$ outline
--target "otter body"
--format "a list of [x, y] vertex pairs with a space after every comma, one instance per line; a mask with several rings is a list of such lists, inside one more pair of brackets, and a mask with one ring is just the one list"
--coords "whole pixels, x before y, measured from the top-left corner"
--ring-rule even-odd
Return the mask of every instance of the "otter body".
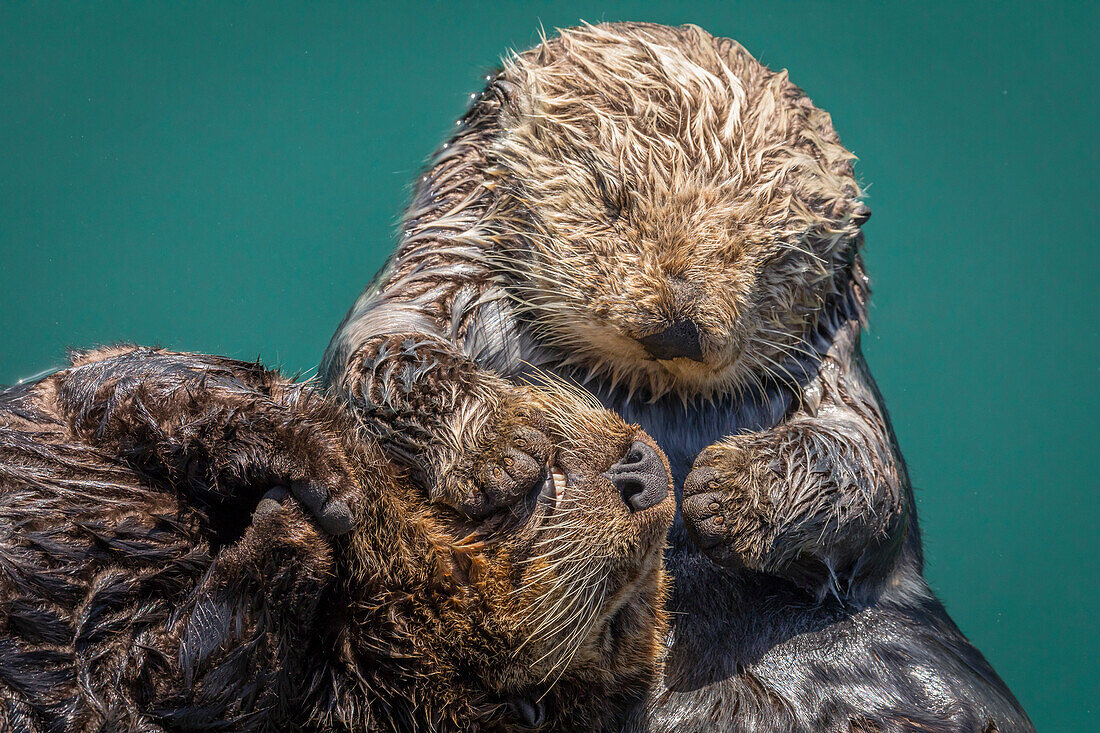
[[300, 719], [304, 681], [320, 652], [320, 635], [310, 636], [335, 563], [331, 542], [300, 512], [251, 524], [250, 515], [268, 488], [297, 482], [302, 494], [317, 497], [347, 491], [348, 465], [337, 437], [329, 431], [339, 413], [297, 386], [256, 365], [210, 357], [119, 347], [75, 355], [72, 367], [35, 383], [0, 391], [0, 673], [0, 730], [24, 733], [49, 731], [202, 729], [217, 724], [264, 730], [274, 721]]
[[[884, 408], [858, 348], [868, 292], [860, 251], [866, 210], [845, 151], [825, 114], [785, 77], [760, 65], [741, 46], [691, 27], [614, 24], [571, 29], [512, 59], [493, 77], [419, 182], [396, 254], [351, 310], [331, 343], [320, 372], [331, 388], [369, 421], [378, 410], [364, 395], [393, 380], [374, 359], [379, 339], [401, 337], [430, 342], [439, 353], [471, 358], [485, 380], [500, 377], [519, 383], [545, 371], [582, 385], [605, 406], [647, 430], [669, 457], [680, 504], [665, 560], [673, 578], [672, 622], [663, 674], [637, 731], [1028, 731], [1031, 723], [1002, 681], [950, 620], [922, 578], [922, 555], [911, 487]], [[420, 449], [452, 443], [460, 418], [421, 430]], [[429, 471], [440, 461], [406, 448], [395, 452], [415, 470]], [[424, 427], [415, 410], [406, 409], [405, 423]]]
[[[646, 730], [657, 731], [941, 731], [1032, 730], [1026, 716], [990, 665], [957, 628], [922, 578], [919, 536], [915, 518], [910, 519], [907, 540], [887, 580], [819, 596], [793, 580], [747, 569], [718, 565], [691, 541], [680, 516], [671, 533], [665, 568], [674, 579], [669, 609], [674, 622], [663, 673]], [[670, 400], [647, 404], [605, 397], [607, 405], [648, 429], [668, 453], [678, 487], [691, 470], [696, 454], [728, 434], [769, 430], [781, 422], [794, 397], [789, 393], [696, 407], [696, 415], [684, 415], [683, 403]]]
[[[661, 552], [673, 512], [667, 463], [643, 433], [554, 384], [523, 392], [523, 419], [507, 409], [483, 416], [479, 455], [455, 455], [458, 464], [480, 470], [485, 481], [460, 498], [401, 474], [339, 406], [253, 363], [134, 347], [118, 347], [77, 355], [72, 367], [33, 384], [0, 392], [0, 730], [16, 732], [223, 730], [380, 731], [616, 730], [637, 713], [654, 678], [663, 623]], [[518, 453], [498, 450], [509, 439], [554, 468], [526, 482]], [[626, 475], [654, 495], [630, 505]]]

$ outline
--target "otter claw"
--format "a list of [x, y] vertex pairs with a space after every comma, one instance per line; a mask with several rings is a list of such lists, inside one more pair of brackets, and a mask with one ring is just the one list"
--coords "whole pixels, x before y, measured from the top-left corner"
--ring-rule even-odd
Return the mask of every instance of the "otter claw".
[[279, 511], [282, 507], [282, 501], [290, 494], [285, 486], [276, 486], [265, 493], [261, 500], [257, 505], [253, 513], [253, 520], [258, 520], [274, 512]]
[[291, 484], [291, 491], [296, 496], [315, 518], [317, 522], [324, 531], [331, 535], [342, 535], [350, 531], [354, 525], [354, 518], [347, 502], [340, 499], [329, 499], [329, 489], [321, 484], [308, 481], [298, 481]]
[[316, 520], [317, 524], [329, 535], [341, 535], [350, 531], [354, 525], [354, 518], [347, 502], [340, 499], [326, 500], [328, 493], [324, 486], [303, 481], [292, 484], [291, 489], [281, 485], [274, 487], [265, 493], [253, 512], [253, 520], [256, 521], [282, 509], [284, 501], [292, 492]]
[[[472, 480], [470, 486], [474, 490], [465, 493], [455, 505], [470, 516], [482, 516], [512, 504], [544, 480], [552, 448], [546, 429], [545, 419], [538, 411], [525, 407], [513, 408], [508, 417], [512, 424], [501, 427], [491, 427], [489, 435], [480, 439], [491, 444], [491, 448], [479, 450], [467, 475]], [[522, 419], [529, 424], [516, 424]]]
[[728, 534], [723, 507], [726, 494], [720, 491], [707, 491], [716, 476], [714, 471], [708, 468], [697, 468], [689, 476], [685, 484], [682, 510], [689, 536], [700, 550], [707, 552], [726, 541]]

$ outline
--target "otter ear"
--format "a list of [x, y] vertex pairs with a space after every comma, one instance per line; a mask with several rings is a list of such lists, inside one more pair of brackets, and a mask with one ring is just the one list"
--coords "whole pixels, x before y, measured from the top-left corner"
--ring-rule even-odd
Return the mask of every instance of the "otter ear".
[[502, 103], [514, 105], [518, 98], [521, 90], [518, 84], [506, 77], [503, 71], [497, 74], [490, 84], [488, 89], [495, 93]]
[[850, 212], [853, 222], [857, 227], [861, 227], [870, 219], [872, 212], [868, 206], [862, 202], [856, 202], [853, 206]]

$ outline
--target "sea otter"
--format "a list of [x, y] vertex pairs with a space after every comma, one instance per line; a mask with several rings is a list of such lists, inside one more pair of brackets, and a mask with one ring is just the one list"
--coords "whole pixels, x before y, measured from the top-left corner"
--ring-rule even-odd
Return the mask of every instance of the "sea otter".
[[650, 438], [581, 394], [548, 382], [536, 388], [491, 387], [497, 399], [475, 451], [455, 458], [485, 479], [439, 487], [423, 485], [395, 467], [335, 401], [260, 366], [222, 358], [125, 346], [76, 354], [71, 367], [33, 384], [0, 392], [0, 730], [17, 732], [234, 730], [239, 731], [387, 731], [618, 730], [637, 713], [653, 680], [664, 625], [662, 552], [674, 512], [669, 466]]
[[[859, 350], [869, 291], [861, 254], [861, 226], [870, 213], [830, 118], [786, 77], [761, 65], [739, 44], [696, 28], [620, 23], [574, 28], [506, 60], [472, 104], [417, 184], [397, 251], [348, 314], [327, 349], [322, 379], [378, 432], [417, 438], [386, 443], [392, 456], [426, 477], [445, 473], [473, 438], [468, 418], [495, 397], [471, 390], [425, 408], [413, 392], [381, 409], [371, 395], [423, 363], [412, 351], [423, 349], [429, 364], [471, 360], [478, 366], [461, 377], [473, 385], [499, 376], [518, 382], [537, 369], [583, 384], [599, 401], [649, 432], [670, 458], [680, 506], [665, 562], [674, 579], [667, 656], [648, 719], [633, 726], [656, 731], [1028, 731], [1033, 726], [1004, 683], [951, 621], [922, 578], [922, 549], [910, 483], [883, 404]], [[410, 344], [400, 369], [376, 355]]]

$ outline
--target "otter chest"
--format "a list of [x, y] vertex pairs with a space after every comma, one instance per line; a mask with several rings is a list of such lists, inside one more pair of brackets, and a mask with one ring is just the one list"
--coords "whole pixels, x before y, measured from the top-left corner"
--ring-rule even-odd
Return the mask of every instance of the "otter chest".
[[691, 469], [695, 459], [706, 447], [731, 435], [768, 429], [779, 423], [790, 407], [791, 396], [778, 391], [721, 396], [712, 401], [700, 401], [685, 403], [677, 397], [671, 396], [648, 402], [636, 397], [631, 399], [620, 391], [610, 391], [591, 384], [587, 386], [604, 406], [618, 413], [628, 422], [637, 424], [657, 441], [668, 457], [679, 497], [682, 483]]

